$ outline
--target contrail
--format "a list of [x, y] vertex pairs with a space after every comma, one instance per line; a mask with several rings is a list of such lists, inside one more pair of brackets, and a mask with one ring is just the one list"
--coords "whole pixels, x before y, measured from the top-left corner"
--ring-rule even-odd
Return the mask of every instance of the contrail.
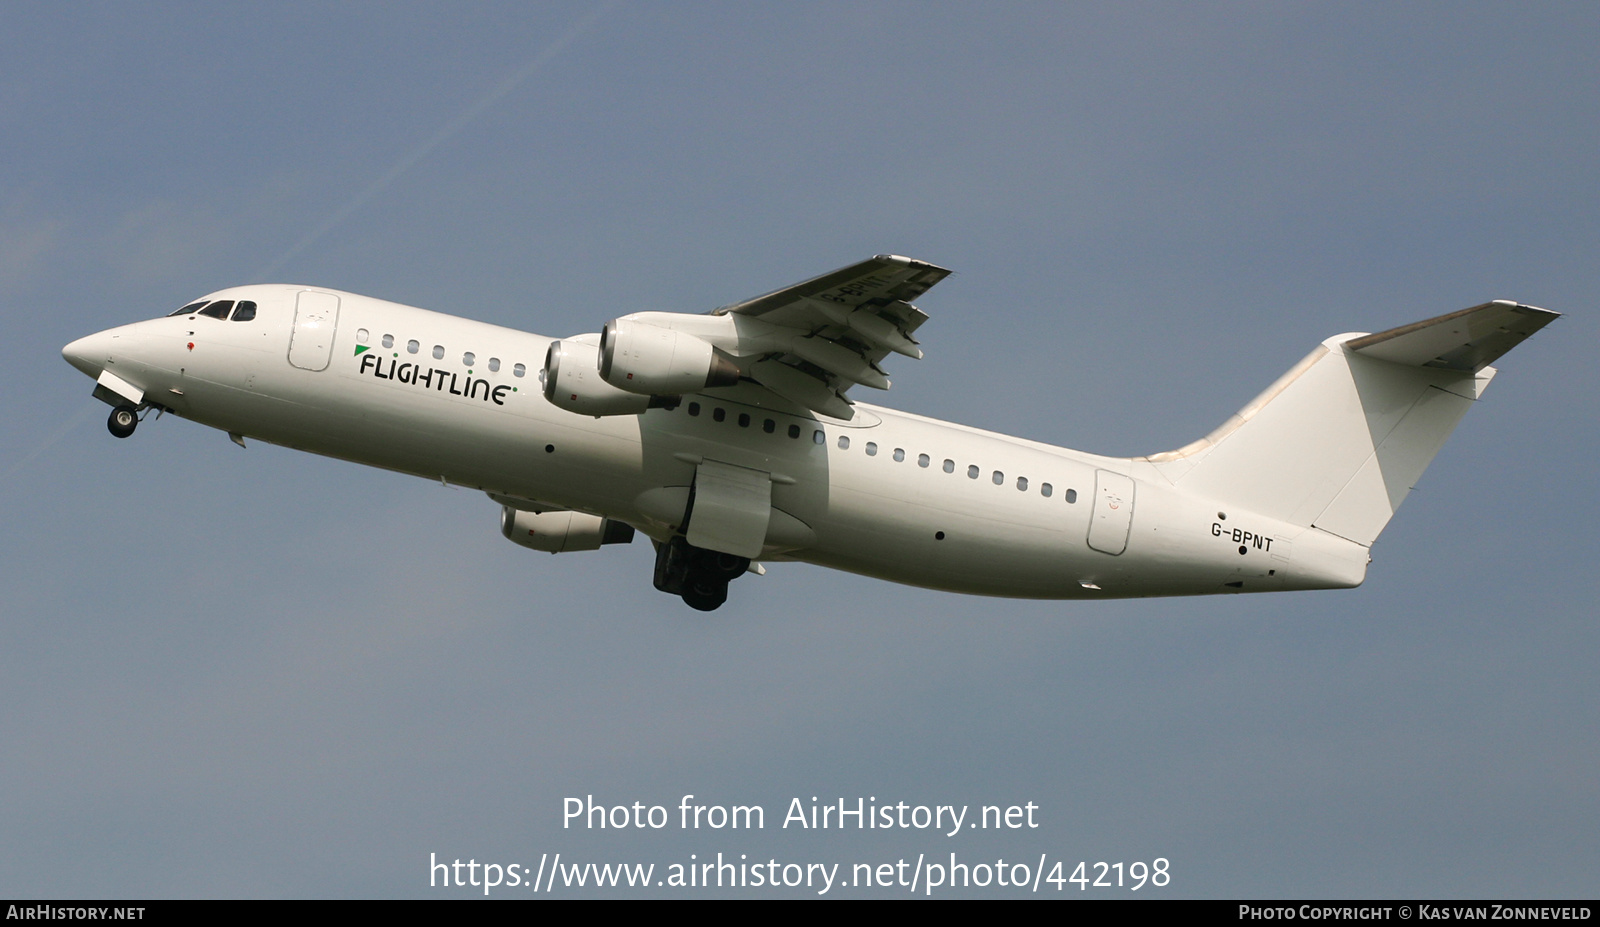
[[586, 31], [601, 17], [616, 5], [617, 0], [612, 0], [595, 8], [504, 79], [479, 100], [447, 123], [430, 138], [407, 154], [392, 167], [335, 211], [273, 262], [255, 275], [254, 282], [265, 282], [290, 261], [344, 221], [440, 145], [453, 137], [474, 120], [513, 90]]
[[84, 421], [95, 410], [94, 406], [85, 404], [78, 413], [59, 425], [55, 431], [42, 441], [34, 445], [33, 449], [10, 466], [4, 473], [4, 478], [8, 478], [17, 471], [51, 447]]
[[[599, 5], [505, 78], [475, 103], [454, 118], [337, 210], [254, 277], [254, 282], [264, 282], [290, 261], [344, 221], [435, 149], [456, 135], [465, 127], [522, 83], [542, 66], [562, 51], [616, 5], [619, 0], [611, 0]], [[4, 476], [8, 478], [54, 445], [85, 420], [94, 410], [94, 406], [85, 406], [5, 471]]]

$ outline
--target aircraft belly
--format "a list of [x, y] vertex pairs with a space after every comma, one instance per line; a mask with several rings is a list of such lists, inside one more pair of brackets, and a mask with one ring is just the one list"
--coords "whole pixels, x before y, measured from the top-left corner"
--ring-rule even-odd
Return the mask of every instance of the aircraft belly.
[[810, 522], [817, 535], [817, 543], [796, 558], [909, 584], [947, 590], [1019, 597], [1050, 597], [1070, 592], [1071, 586], [1054, 568], [1067, 556], [1069, 541], [1063, 532], [1017, 519], [938, 508], [909, 497], [891, 497], [850, 485], [833, 485], [828, 493], [827, 508]]

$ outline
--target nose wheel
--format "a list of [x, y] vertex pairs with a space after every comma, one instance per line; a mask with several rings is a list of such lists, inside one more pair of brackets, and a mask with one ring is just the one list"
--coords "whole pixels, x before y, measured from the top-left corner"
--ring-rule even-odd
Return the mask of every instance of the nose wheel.
[[107, 426], [111, 434], [118, 438], [125, 438], [134, 433], [139, 421], [136, 408], [129, 406], [120, 406], [113, 409], [108, 419]]

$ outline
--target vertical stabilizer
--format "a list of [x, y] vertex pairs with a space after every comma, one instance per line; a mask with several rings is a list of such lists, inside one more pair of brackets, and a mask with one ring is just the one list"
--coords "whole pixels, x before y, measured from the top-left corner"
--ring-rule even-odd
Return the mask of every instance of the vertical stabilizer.
[[1296, 525], [1313, 527], [1370, 547], [1472, 403], [1480, 396], [1496, 372], [1489, 364], [1560, 314], [1500, 300], [1447, 315], [1371, 335], [1342, 335], [1331, 338], [1206, 438], [1182, 449], [1146, 458], [1180, 488]]

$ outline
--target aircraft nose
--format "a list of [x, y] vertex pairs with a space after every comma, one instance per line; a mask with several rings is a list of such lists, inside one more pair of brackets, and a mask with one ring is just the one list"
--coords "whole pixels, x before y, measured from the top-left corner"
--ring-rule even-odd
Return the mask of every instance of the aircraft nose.
[[72, 366], [91, 377], [98, 377], [108, 360], [113, 339], [109, 331], [103, 331], [76, 340], [63, 347], [62, 352], [63, 358]]

